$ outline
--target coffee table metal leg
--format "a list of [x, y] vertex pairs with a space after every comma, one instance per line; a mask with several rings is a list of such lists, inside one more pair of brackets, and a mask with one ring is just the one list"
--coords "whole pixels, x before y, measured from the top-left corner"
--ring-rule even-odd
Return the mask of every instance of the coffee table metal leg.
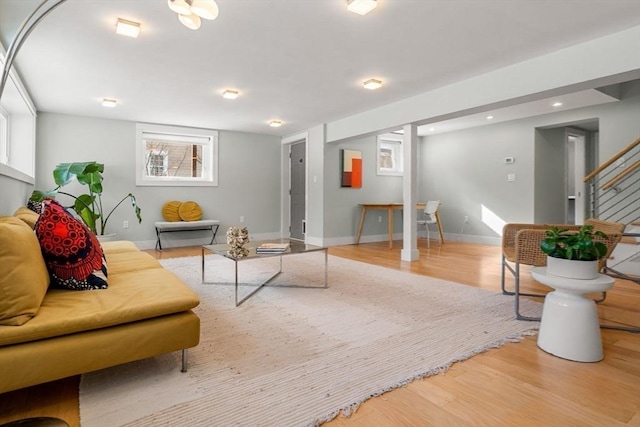
[[240, 300], [238, 300], [238, 261], [235, 261], [235, 292], [236, 308], [268, 284], [282, 273], [282, 256], [280, 256], [280, 266], [279, 271], [274, 274], [267, 280], [261, 284], [255, 289], [245, 296]]

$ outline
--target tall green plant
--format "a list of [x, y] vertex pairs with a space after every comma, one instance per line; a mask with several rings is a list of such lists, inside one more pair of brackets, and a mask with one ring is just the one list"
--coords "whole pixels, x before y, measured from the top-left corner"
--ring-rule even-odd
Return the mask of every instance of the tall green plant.
[[[125, 196], [108, 212], [103, 209], [102, 199], [103, 187], [102, 183], [103, 179], [104, 165], [95, 161], [89, 162], [59, 163], [53, 171], [54, 180], [57, 186], [54, 190], [44, 192], [35, 190], [30, 199], [36, 201], [41, 201], [45, 198], [53, 198], [58, 194], [63, 194], [71, 197], [75, 200], [72, 208], [89, 228], [96, 234], [104, 235], [108, 220], [113, 213], [126, 199], [130, 200], [139, 223], [142, 223], [141, 210], [134, 195], [130, 193]], [[89, 193], [76, 196], [59, 190], [76, 179], [81, 184], [86, 185]]]
[[594, 240], [595, 236], [606, 238], [606, 234], [600, 231], [593, 231], [593, 225], [582, 225], [578, 231], [571, 231], [554, 227], [546, 231], [545, 238], [541, 243], [540, 247], [543, 252], [551, 257], [572, 260], [580, 260], [589, 261], [598, 260], [606, 255], [607, 251], [607, 247], [604, 243]]

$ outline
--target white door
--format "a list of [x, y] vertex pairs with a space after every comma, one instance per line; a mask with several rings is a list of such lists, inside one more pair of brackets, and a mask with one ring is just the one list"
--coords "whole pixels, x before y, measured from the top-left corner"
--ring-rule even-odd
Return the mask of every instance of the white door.
[[306, 164], [306, 144], [304, 141], [299, 143], [295, 143], [290, 146], [290, 238], [303, 241], [305, 240], [306, 228]]
[[567, 193], [568, 199], [567, 218], [567, 222], [573, 224], [583, 224], [585, 219], [585, 209], [586, 199], [584, 178], [586, 174], [586, 138], [584, 132], [576, 129], [567, 129], [567, 136], [566, 140], [567, 150]]

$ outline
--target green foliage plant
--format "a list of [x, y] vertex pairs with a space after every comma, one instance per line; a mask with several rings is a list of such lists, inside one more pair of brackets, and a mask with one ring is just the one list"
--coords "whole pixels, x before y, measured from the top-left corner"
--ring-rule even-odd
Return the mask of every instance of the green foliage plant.
[[[54, 190], [44, 192], [35, 190], [29, 199], [38, 202], [48, 198], [54, 198], [58, 193], [74, 198], [74, 203], [71, 207], [94, 234], [104, 235], [108, 220], [114, 211], [126, 200], [130, 200], [139, 223], [142, 223], [141, 210], [137, 203], [135, 196], [131, 193], [126, 195], [110, 210], [104, 210], [102, 202], [104, 165], [94, 161], [90, 162], [59, 163], [53, 171], [54, 180], [57, 186]], [[87, 187], [88, 193], [77, 196], [59, 190], [74, 180]]]
[[602, 231], [593, 231], [593, 225], [582, 225], [578, 231], [572, 231], [565, 229], [561, 229], [554, 227], [546, 231], [544, 240], [541, 242], [540, 247], [543, 252], [549, 256], [563, 259], [589, 261], [598, 260], [604, 257], [607, 252], [607, 248], [605, 244], [594, 239], [595, 236], [606, 238], [607, 236]]

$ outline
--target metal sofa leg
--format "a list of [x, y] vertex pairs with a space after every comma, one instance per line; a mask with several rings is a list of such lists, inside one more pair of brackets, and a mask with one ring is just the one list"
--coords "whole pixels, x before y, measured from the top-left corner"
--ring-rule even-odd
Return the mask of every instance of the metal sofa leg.
[[187, 372], [188, 357], [188, 353], [187, 349], [183, 349], [182, 352], [182, 365], [181, 372]]

